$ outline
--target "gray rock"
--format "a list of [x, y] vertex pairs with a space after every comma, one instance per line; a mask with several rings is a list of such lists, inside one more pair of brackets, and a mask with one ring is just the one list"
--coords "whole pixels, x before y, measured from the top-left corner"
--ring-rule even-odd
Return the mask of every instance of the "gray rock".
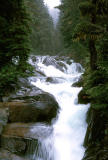
[[19, 136], [20, 140], [19, 142], [18, 140], [18, 144], [21, 140], [21, 138], [26, 139], [41, 139], [41, 140], [46, 138], [49, 137], [53, 130], [53, 127], [49, 125], [46, 125], [42, 123], [10, 123], [12, 124], [7, 124], [4, 128], [2, 135], [2, 139], [5, 138], [13, 138], [17, 137], [18, 138]]
[[1, 139], [1, 145], [2, 149], [10, 151], [13, 155], [13, 153], [21, 156], [28, 157], [31, 155], [31, 157], [33, 156], [37, 148], [37, 151], [40, 143], [41, 140], [41, 142], [45, 139], [50, 136], [53, 130], [54, 129], [50, 126], [43, 124], [39, 123], [35, 124], [29, 123], [30, 124], [20, 123], [12, 123], [14, 124], [9, 124], [6, 126], [5, 126]]
[[6, 124], [8, 120], [9, 113], [8, 108], [5, 108], [1, 107], [0, 110], [0, 135], [2, 132], [3, 128]]
[[10, 93], [6, 96], [2, 98], [3, 100], [3, 102], [7, 102], [12, 100], [13, 101], [15, 99], [17, 99], [21, 97], [32, 96], [40, 94], [38, 93], [43, 93], [43, 91], [37, 87], [32, 85], [29, 81], [29, 80], [24, 78], [20, 78], [17, 84], [16, 88], [14, 92]]
[[61, 70], [63, 73], [66, 68], [66, 66], [61, 60], [57, 61], [56, 62], [55, 57], [51, 56], [53, 57], [49, 56], [46, 56], [43, 61], [43, 65], [44, 64], [47, 66], [51, 65], [60, 70]]
[[51, 123], [52, 119], [56, 118], [59, 108], [58, 104], [55, 99], [51, 94], [43, 92], [42, 94], [38, 94], [33, 96], [32, 94], [22, 96], [13, 98], [10, 99], [11, 102], [0, 103], [1, 106], [9, 109], [9, 116], [8, 120], [10, 123], [17, 122], [22, 122], [26, 123], [35, 122], [42, 122]]
[[13, 93], [4, 98], [4, 102], [0, 104], [2, 108], [9, 108], [9, 117], [8, 119], [10, 123], [17, 122], [22, 122], [26, 123], [35, 122], [42, 122], [51, 123], [52, 119], [57, 117], [56, 116], [59, 108], [59, 106], [54, 97], [54, 96], [48, 93], [43, 91], [35, 86], [32, 85], [27, 79], [21, 78], [20, 78], [18, 83], [19, 89], [18, 89]]
[[31, 160], [27, 158], [26, 159], [16, 155], [8, 151], [9, 150], [0, 149], [0, 160]]
[[25, 143], [23, 137], [22, 139], [17, 137], [18, 138], [12, 137], [2, 136], [1, 139], [1, 147], [7, 150], [8, 150], [13, 153], [18, 153], [16, 154], [20, 153], [24, 153], [26, 149], [26, 141]]
[[46, 80], [46, 82], [54, 83], [55, 84], [60, 83], [64, 83], [65, 81], [66, 80], [60, 77], [48, 77]]

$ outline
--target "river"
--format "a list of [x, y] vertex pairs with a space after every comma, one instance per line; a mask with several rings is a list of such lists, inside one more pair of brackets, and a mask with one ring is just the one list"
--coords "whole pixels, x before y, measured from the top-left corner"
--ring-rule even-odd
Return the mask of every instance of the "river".
[[[31, 83], [41, 89], [54, 95], [60, 107], [60, 109], [56, 120], [52, 122], [53, 131], [51, 135], [47, 138], [40, 141], [40, 146], [38, 152], [38, 154], [34, 152], [33, 160], [80, 160], [83, 158], [85, 150], [83, 146], [83, 143], [87, 127], [86, 120], [86, 115], [89, 105], [90, 104], [86, 105], [78, 104], [78, 94], [81, 90], [83, 88], [74, 87], [71, 85], [78, 81], [80, 77], [84, 71], [80, 64], [73, 62], [73, 60], [69, 60], [69, 62], [64, 58], [58, 60], [56, 57], [44, 56], [37, 56], [36, 61], [33, 65], [34, 65], [46, 76], [43, 78], [40, 76], [37, 77], [35, 81], [31, 79]], [[45, 63], [45, 58], [46, 60], [47, 63]]]

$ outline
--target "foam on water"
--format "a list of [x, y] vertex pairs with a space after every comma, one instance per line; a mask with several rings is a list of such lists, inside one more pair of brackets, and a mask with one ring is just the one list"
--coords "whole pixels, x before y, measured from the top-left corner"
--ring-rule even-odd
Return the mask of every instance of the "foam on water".
[[[89, 105], [80, 105], [77, 103], [78, 99], [78, 94], [82, 88], [72, 87], [73, 82], [77, 82], [81, 75], [83, 70], [80, 64], [72, 62], [70, 65], [65, 62], [66, 68], [67, 68], [66, 72], [63, 72], [51, 65], [47, 66], [43, 64], [43, 60], [45, 57], [44, 58], [40, 57], [41, 58], [38, 57], [39, 61], [38, 59], [37, 65], [41, 70], [47, 77], [55, 77], [64, 79], [64, 82], [60, 83], [60, 82], [55, 84], [48, 82], [42, 81], [39, 78], [36, 82], [32, 82], [32, 84], [47, 92], [48, 92], [54, 95], [60, 107], [60, 112], [58, 118], [58, 119], [55, 124], [53, 124], [54, 131], [53, 132], [51, 136], [43, 141], [42, 144], [44, 146], [43, 149], [44, 150], [45, 145], [47, 150], [48, 155], [46, 159], [42, 158], [40, 159], [43, 160], [81, 160], [84, 154], [84, 152], [83, 143], [86, 131], [87, 126], [86, 121], [86, 113], [88, 109]], [[80, 68], [79, 70], [78, 67]]]

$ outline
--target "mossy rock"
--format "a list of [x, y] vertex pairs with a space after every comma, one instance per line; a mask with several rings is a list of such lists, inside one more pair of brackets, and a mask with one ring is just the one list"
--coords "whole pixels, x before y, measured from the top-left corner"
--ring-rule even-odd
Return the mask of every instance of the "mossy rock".
[[84, 142], [84, 146], [86, 147], [86, 151], [83, 159], [81, 160], [108, 160], [108, 130], [107, 123], [108, 119], [106, 115], [105, 116], [105, 112], [107, 115], [108, 110], [107, 109], [103, 111], [103, 109], [99, 110], [94, 109], [91, 107], [90, 107], [87, 114], [87, 120], [88, 126]]
[[75, 83], [71, 86], [74, 87], [82, 87], [83, 85], [83, 78], [81, 77], [78, 82]]

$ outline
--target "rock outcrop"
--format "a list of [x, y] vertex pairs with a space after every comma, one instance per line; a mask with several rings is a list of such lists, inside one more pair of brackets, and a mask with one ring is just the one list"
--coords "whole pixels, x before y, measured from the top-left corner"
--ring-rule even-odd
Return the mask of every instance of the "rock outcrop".
[[52, 133], [52, 128], [48, 125], [46, 124], [50, 124], [57, 118], [57, 114], [59, 110], [59, 107], [57, 102], [53, 95], [43, 91], [40, 89], [32, 85], [29, 81], [29, 80], [20, 78], [22, 79], [19, 79], [18, 85], [14, 92], [2, 98], [3, 102], [0, 102], [0, 137], [1, 135], [0, 142], [0, 160], [33, 160], [33, 157], [32, 157], [35, 152], [36, 148], [38, 149], [38, 144], [40, 139], [42, 140], [41, 141]]
[[102, 109], [104, 110], [96, 110], [92, 108], [92, 105], [88, 112], [87, 116], [87, 120], [88, 126], [85, 138], [84, 145], [86, 149], [86, 150], [83, 160], [108, 160], [108, 121], [107, 108], [106, 110]]
[[8, 119], [9, 123], [18, 122], [28, 123], [33, 122], [43, 122], [50, 123], [53, 118], [56, 118], [57, 113], [59, 108], [58, 104], [53, 95], [49, 94], [50, 93], [45, 92], [38, 88], [32, 85], [28, 80], [24, 79], [20, 79], [18, 86], [19, 86], [19, 89], [18, 89], [13, 93], [7, 96], [3, 97], [3, 101], [5, 102], [1, 102], [0, 105], [2, 108], [6, 108], [9, 109], [9, 115]]
[[9, 108], [5, 108], [1, 107], [0, 110], [0, 135], [1, 135], [3, 128], [7, 123], [9, 114], [8, 109]]
[[[15, 155], [22, 157], [24, 157], [30, 160], [33, 160], [33, 156], [37, 148], [38, 151], [39, 142], [41, 139], [41, 141], [46, 138], [52, 133], [53, 129], [52, 127], [47, 125], [43, 125], [40, 123], [32, 124], [34, 123], [28, 123], [30, 124], [24, 123], [14, 123], [6, 125], [3, 131], [1, 138], [1, 144], [2, 150], [7, 150], [12, 157], [14, 153], [15, 154], [14, 157], [15, 158]], [[1, 157], [3, 157], [3, 154], [1, 150], [0, 153]], [[5, 156], [7, 156], [7, 152], [6, 151]], [[16, 160], [17, 159], [14, 159], [12, 160]], [[20, 160], [19, 158], [18, 160]]]
[[43, 64], [47, 65], [45, 66], [50, 66], [51, 65], [60, 70], [64, 72], [66, 70], [64, 69], [68, 69], [67, 68], [63, 61], [61, 61], [60, 56], [58, 62], [57, 60], [56, 62], [55, 57], [51, 56], [53, 57], [47, 56], [46, 56], [43, 61]]
[[9, 123], [18, 122], [28, 123], [33, 122], [43, 122], [50, 123], [52, 119], [56, 117], [58, 110], [58, 104], [52, 95], [51, 95], [47, 93], [42, 93], [35, 96], [29, 96], [19, 97], [11, 98], [10, 102], [6, 102], [0, 103], [0, 106], [8, 109], [9, 110], [9, 114], [8, 121]]
[[1, 160], [31, 160], [26, 158], [26, 159], [25, 158], [21, 158], [21, 157], [16, 155], [12, 153], [7, 150], [0, 149], [0, 160]]

